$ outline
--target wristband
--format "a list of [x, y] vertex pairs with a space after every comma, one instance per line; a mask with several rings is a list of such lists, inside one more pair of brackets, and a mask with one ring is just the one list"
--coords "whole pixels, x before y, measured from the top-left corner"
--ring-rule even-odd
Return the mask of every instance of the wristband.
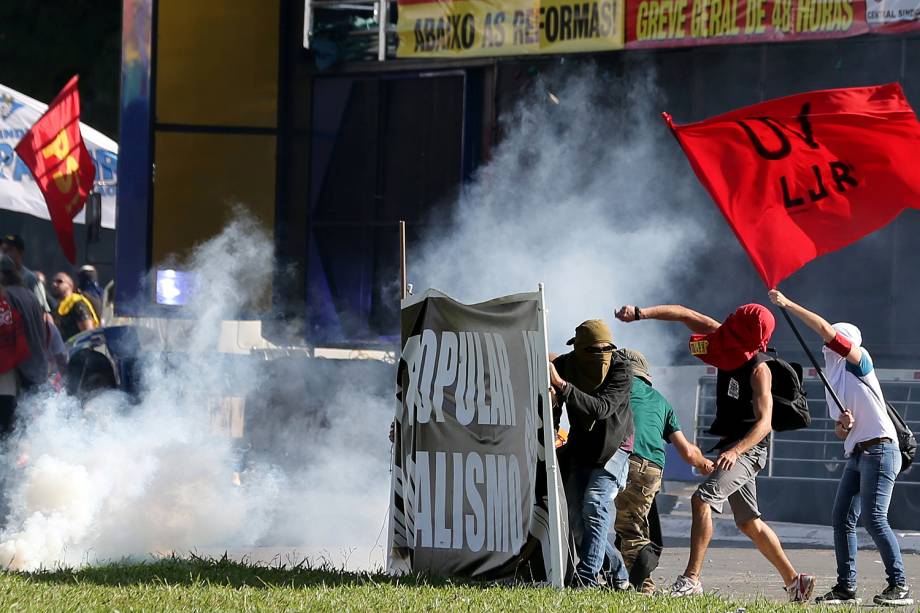
[[837, 332], [834, 338], [830, 342], [826, 343], [827, 347], [836, 353], [844, 357], [848, 356], [852, 348], [852, 342], [848, 339]]
[[636, 321], [640, 320], [641, 318], [641, 310], [638, 306], [634, 306], [634, 316]]

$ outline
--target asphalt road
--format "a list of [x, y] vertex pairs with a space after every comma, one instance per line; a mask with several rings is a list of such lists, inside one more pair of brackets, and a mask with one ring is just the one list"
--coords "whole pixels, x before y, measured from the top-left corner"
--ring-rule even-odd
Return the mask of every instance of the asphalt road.
[[[745, 547], [734, 542], [724, 543], [717, 542], [708, 552], [702, 578], [704, 591], [717, 591], [723, 595], [747, 598], [760, 597], [781, 602], [785, 597], [781, 579], [771, 565], [753, 546]], [[836, 564], [833, 549], [789, 547], [786, 553], [797, 570], [817, 576], [817, 584], [814, 595], [825, 594], [836, 581]], [[858, 591], [864, 602], [871, 602], [872, 597], [886, 587], [884, 568], [875, 550], [859, 551], [857, 558], [857, 567], [859, 575]], [[689, 553], [688, 542], [666, 538], [666, 545], [658, 569], [652, 574], [659, 588], [667, 588], [684, 569]], [[903, 556], [909, 580], [913, 588], [920, 587], [920, 554], [907, 553]]]

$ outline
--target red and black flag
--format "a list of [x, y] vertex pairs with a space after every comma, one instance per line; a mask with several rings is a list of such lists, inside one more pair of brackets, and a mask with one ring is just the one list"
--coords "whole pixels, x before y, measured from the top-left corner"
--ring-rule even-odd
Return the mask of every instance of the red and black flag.
[[890, 223], [904, 208], [920, 208], [920, 125], [899, 84], [818, 91], [763, 102], [693, 124], [677, 126], [668, 114], [664, 116], [698, 177], [722, 211], [767, 287], [771, 288], [816, 257], [841, 248]]
[[75, 264], [76, 256], [73, 233], [73, 218], [81, 211], [92, 188], [95, 176], [95, 166], [80, 134], [80, 104], [77, 86], [78, 77], [74, 76], [54, 99], [45, 112], [22, 138], [15, 148], [16, 152], [30, 170], [44, 196], [60, 244], [69, 261]]

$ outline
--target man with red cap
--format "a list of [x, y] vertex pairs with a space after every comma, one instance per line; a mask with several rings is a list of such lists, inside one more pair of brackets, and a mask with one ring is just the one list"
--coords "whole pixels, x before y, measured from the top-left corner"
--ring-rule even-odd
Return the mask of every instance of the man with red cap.
[[773, 530], [762, 520], [757, 504], [755, 478], [765, 466], [772, 417], [771, 372], [766, 364], [771, 358], [764, 353], [775, 326], [774, 316], [760, 304], [747, 304], [738, 308], [721, 324], [712, 318], [680, 305], [664, 305], [640, 308], [632, 305], [623, 306], [616, 313], [617, 318], [625, 322], [649, 319], [683, 322], [690, 330], [689, 346], [691, 354], [717, 369], [716, 398], [716, 417], [708, 432], [721, 438], [716, 448], [721, 452], [715, 461], [716, 470], [699, 486], [692, 499], [691, 552], [685, 572], [677, 578], [670, 591], [673, 596], [689, 596], [703, 593], [700, 576], [704, 558], [712, 537], [712, 511], [722, 514], [725, 501], [729, 503], [737, 526], [751, 540], [782, 576], [789, 600], [795, 602], [808, 602], [816, 580], [812, 575], [798, 573], [790, 562]]

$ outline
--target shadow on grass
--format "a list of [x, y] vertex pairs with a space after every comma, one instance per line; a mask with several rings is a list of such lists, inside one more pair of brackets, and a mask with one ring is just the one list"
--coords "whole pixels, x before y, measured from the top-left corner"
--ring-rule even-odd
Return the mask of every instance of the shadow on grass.
[[234, 561], [225, 554], [220, 558], [209, 558], [192, 555], [187, 558], [172, 556], [146, 562], [127, 561], [75, 569], [62, 568], [15, 574], [30, 581], [60, 584], [92, 584], [110, 586], [127, 586], [143, 584], [183, 586], [200, 585], [216, 585], [232, 587], [275, 588], [348, 587], [382, 585], [418, 587], [424, 586], [435, 587], [455, 586], [486, 587], [497, 585], [493, 582], [432, 577], [418, 574], [414, 575], [392, 576], [379, 572], [353, 572], [335, 568], [330, 564], [323, 563], [316, 565], [307, 559], [293, 565], [282, 562], [280, 558], [274, 563], [251, 563], [246, 560]]

